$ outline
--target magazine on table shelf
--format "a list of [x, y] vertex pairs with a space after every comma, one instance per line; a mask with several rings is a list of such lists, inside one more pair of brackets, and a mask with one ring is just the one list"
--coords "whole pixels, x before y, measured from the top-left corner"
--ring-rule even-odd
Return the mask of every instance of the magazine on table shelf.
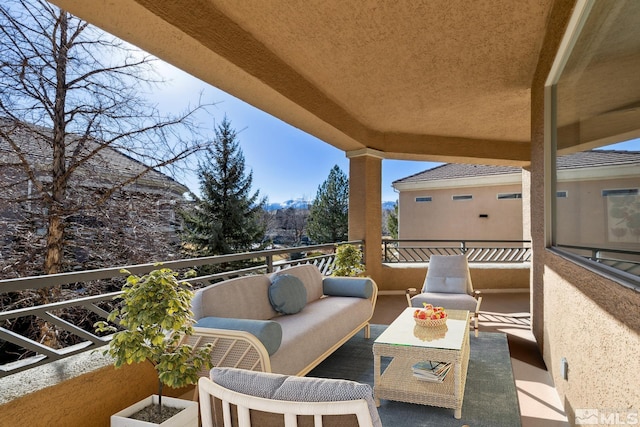
[[422, 362], [418, 362], [412, 366], [413, 375], [419, 380], [431, 382], [443, 382], [451, 367], [451, 363], [432, 361], [426, 361]]

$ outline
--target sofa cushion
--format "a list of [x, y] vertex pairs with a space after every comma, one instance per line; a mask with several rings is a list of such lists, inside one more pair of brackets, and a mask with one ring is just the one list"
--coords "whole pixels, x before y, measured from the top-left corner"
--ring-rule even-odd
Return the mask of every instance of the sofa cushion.
[[305, 286], [300, 279], [294, 276], [282, 274], [274, 277], [268, 291], [269, 300], [273, 308], [278, 312], [284, 314], [293, 314], [297, 313], [303, 309], [307, 301], [307, 294]]
[[340, 341], [366, 323], [372, 317], [373, 309], [370, 300], [359, 298], [330, 296], [307, 304], [303, 310], [295, 315], [285, 316], [279, 316], [273, 319], [281, 325], [283, 333], [282, 342], [279, 350], [270, 357], [272, 372], [293, 375], [298, 375], [312, 363], [317, 360], [319, 355], [323, 355]]
[[348, 296], [368, 299], [372, 296], [374, 287], [371, 279], [367, 278], [337, 277], [326, 277], [323, 281], [323, 291], [325, 295], [338, 296]]
[[279, 323], [273, 321], [263, 320], [241, 319], [233, 318], [205, 317], [198, 320], [194, 326], [198, 327], [245, 331], [253, 335], [260, 340], [265, 347], [269, 355], [274, 354], [280, 346], [282, 339], [282, 329]]
[[466, 277], [426, 277], [424, 288], [423, 286], [423, 292], [446, 293], [460, 293], [465, 294], [467, 289]]
[[305, 264], [301, 265], [298, 265], [281, 270], [272, 274], [271, 276], [271, 280], [280, 275], [292, 275], [300, 279], [305, 286], [307, 293], [307, 303], [320, 299], [323, 295], [323, 276], [319, 269], [315, 265], [309, 264]]
[[219, 317], [264, 320], [268, 320], [278, 315], [271, 305], [268, 298], [268, 290], [271, 283], [267, 275], [250, 275], [223, 281], [197, 290], [192, 301], [192, 309], [195, 319], [211, 316]]
[[374, 427], [382, 426], [374, 400], [371, 385], [347, 380], [291, 376], [230, 368], [213, 368], [210, 372], [210, 378], [216, 383], [225, 388], [244, 394], [269, 399], [298, 402], [324, 402], [356, 400], [364, 399], [367, 403]]

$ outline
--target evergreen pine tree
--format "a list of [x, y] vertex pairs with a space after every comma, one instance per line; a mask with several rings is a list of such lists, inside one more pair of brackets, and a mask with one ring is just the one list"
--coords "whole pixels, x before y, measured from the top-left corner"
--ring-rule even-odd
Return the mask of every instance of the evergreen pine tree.
[[200, 183], [201, 197], [190, 210], [183, 213], [185, 228], [183, 236], [187, 248], [196, 255], [207, 256], [249, 251], [254, 244], [262, 241], [265, 231], [260, 220], [260, 214], [263, 209], [265, 199], [259, 199], [259, 190], [251, 195], [252, 171], [245, 175], [245, 160], [237, 138], [237, 134], [226, 116], [215, 130], [215, 139], [206, 152], [205, 159], [199, 163], [198, 172]]
[[387, 226], [390, 234], [393, 239], [398, 239], [398, 204], [397, 200], [395, 204], [393, 210], [389, 212], [387, 219]]
[[307, 226], [309, 237], [314, 241], [318, 243], [328, 243], [344, 241], [348, 240], [348, 219], [349, 185], [348, 178], [336, 164], [330, 172], [326, 181], [318, 187], [318, 191], [315, 199], [311, 207]]

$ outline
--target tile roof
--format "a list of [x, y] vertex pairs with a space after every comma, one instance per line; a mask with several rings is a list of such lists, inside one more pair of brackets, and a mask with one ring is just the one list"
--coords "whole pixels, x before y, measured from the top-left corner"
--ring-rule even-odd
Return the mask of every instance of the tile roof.
[[[516, 174], [521, 172], [521, 168], [516, 167], [502, 166], [467, 164], [459, 164], [447, 163], [415, 174], [395, 181], [392, 184], [416, 182], [422, 182], [464, 178], [480, 177], [496, 175]], [[612, 165], [634, 164], [635, 163], [640, 164], [640, 151], [593, 150], [558, 157], [557, 161], [558, 165], [558, 169], [575, 169], [579, 168]]]
[[391, 184], [401, 183], [416, 182], [432, 181], [473, 177], [495, 175], [512, 174], [521, 172], [521, 168], [505, 166], [496, 166], [469, 164], [459, 164], [447, 163], [418, 173], [395, 181]]
[[558, 169], [574, 169], [588, 167], [592, 167], [614, 165], [633, 164], [635, 163], [640, 164], [640, 151], [595, 150], [591, 150], [563, 156], [557, 157], [557, 165]]

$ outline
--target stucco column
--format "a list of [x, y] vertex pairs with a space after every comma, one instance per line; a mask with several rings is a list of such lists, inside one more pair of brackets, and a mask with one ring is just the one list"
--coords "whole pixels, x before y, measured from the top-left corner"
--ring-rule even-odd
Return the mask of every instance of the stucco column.
[[349, 173], [349, 240], [365, 240], [365, 250], [364, 257], [367, 270], [366, 274], [372, 278], [380, 288], [382, 277], [382, 251], [381, 246], [382, 222], [381, 181], [382, 156], [374, 150], [369, 149], [346, 153], [350, 160]]
[[545, 283], [544, 279], [546, 262], [545, 258], [548, 232], [547, 227], [552, 227], [547, 218], [551, 208], [548, 203], [554, 195], [549, 194], [549, 198], [545, 198], [545, 185], [549, 185], [550, 172], [546, 167], [550, 158], [549, 147], [545, 147], [545, 125], [551, 125], [546, 122], [545, 111], [545, 85], [573, 10], [576, 1], [555, 2], [547, 25], [547, 29], [534, 75], [531, 86], [531, 155], [530, 178], [529, 182], [531, 234], [533, 253], [531, 268], [531, 325], [532, 331], [544, 355], [545, 347], [545, 335], [544, 314], [546, 305], [544, 300], [545, 290]]

